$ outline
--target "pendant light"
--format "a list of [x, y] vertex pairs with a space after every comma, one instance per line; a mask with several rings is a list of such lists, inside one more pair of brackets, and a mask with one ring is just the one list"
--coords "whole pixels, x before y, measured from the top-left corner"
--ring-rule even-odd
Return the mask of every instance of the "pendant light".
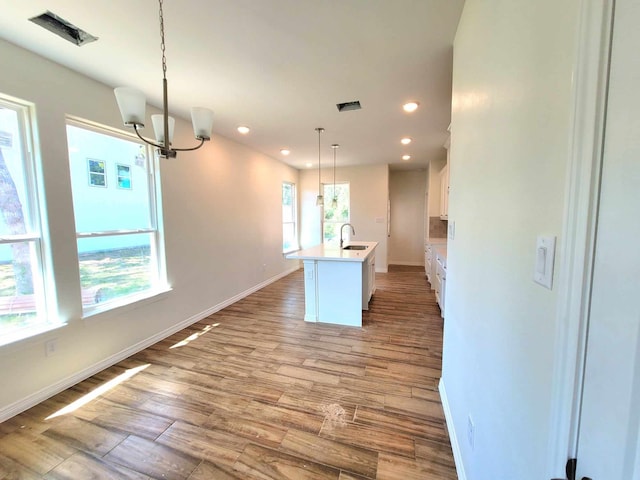
[[321, 155], [320, 151], [321, 149], [321, 145], [320, 141], [321, 133], [324, 132], [324, 128], [320, 127], [314, 128], [318, 133], [318, 193], [316, 203], [317, 206], [324, 206], [324, 198], [322, 194], [321, 183]]
[[336, 152], [339, 147], [339, 144], [332, 144], [331, 147], [333, 150], [333, 198], [331, 203], [331, 207], [335, 209], [338, 205], [336, 190]]
[[167, 69], [165, 53], [165, 39], [163, 5], [163, 0], [159, 0], [159, 16], [162, 58], [163, 82], [163, 113], [159, 115], [152, 115], [151, 118], [157, 142], [151, 142], [142, 137], [139, 131], [144, 127], [146, 98], [141, 91], [132, 87], [118, 87], [114, 91], [124, 124], [133, 127], [136, 134], [144, 142], [157, 148], [161, 158], [175, 158], [178, 151], [189, 151], [199, 149], [206, 141], [210, 140], [213, 120], [213, 112], [207, 108], [193, 107], [191, 112], [194, 135], [199, 142], [195, 147], [185, 148], [175, 148], [171, 146], [175, 120], [168, 113], [168, 88], [166, 75]]

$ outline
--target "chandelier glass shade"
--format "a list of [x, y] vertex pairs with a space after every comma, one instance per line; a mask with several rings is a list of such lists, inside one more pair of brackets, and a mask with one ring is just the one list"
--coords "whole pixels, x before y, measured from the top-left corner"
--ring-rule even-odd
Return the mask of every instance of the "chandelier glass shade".
[[194, 136], [200, 143], [194, 147], [186, 148], [174, 148], [171, 144], [176, 120], [168, 114], [168, 84], [166, 76], [165, 36], [164, 29], [163, 0], [159, 0], [159, 12], [163, 78], [163, 112], [159, 115], [152, 115], [151, 119], [153, 125], [156, 142], [151, 142], [142, 137], [140, 130], [145, 127], [146, 109], [146, 98], [142, 91], [133, 87], [116, 87], [114, 91], [123, 122], [127, 126], [133, 127], [135, 132], [142, 141], [157, 148], [161, 157], [168, 158], [175, 158], [178, 151], [189, 151], [199, 149], [206, 141], [210, 140], [213, 123], [213, 113], [209, 108], [195, 107], [191, 109], [191, 114]]

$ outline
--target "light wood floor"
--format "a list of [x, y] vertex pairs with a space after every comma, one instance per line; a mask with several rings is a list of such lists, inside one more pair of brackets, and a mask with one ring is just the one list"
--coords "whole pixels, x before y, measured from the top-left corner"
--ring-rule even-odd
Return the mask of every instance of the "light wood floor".
[[375, 479], [413, 480], [457, 479], [437, 387], [441, 367], [442, 320], [421, 268], [391, 266], [389, 274], [377, 274], [378, 287], [362, 329], [304, 323], [303, 272], [297, 272], [116, 365], [0, 425], [0, 479], [231, 479], [337, 479], [342, 480]]

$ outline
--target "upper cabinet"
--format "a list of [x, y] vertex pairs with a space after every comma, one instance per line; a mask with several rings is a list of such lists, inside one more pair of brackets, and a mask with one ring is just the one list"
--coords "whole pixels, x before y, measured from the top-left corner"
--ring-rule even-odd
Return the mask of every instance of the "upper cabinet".
[[440, 220], [448, 220], [448, 209], [449, 187], [449, 164], [447, 163], [442, 169], [439, 174], [440, 188]]
[[449, 135], [444, 145], [447, 152], [447, 161], [445, 165], [439, 173], [440, 189], [440, 216], [441, 220], [448, 220], [449, 187], [449, 178], [450, 156], [450, 135]]

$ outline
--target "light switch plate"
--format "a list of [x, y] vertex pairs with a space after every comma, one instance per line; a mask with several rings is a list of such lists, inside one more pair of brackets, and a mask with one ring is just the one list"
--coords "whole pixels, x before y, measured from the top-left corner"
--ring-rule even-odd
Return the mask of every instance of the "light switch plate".
[[534, 281], [539, 284], [551, 290], [552, 288], [554, 264], [555, 255], [556, 237], [554, 236], [538, 236], [537, 239], [536, 246], [534, 272]]
[[454, 240], [455, 238], [455, 221], [451, 220], [449, 220], [448, 223], [448, 237], [450, 240]]

